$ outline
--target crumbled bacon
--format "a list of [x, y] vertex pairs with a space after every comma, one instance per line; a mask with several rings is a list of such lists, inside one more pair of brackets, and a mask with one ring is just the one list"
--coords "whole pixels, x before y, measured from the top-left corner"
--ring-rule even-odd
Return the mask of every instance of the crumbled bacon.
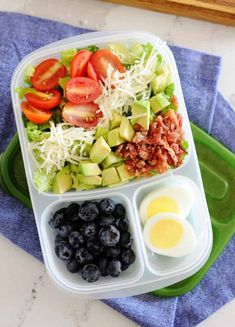
[[180, 114], [171, 109], [169, 109], [167, 113], [163, 115], [158, 115], [156, 119], [150, 125], [149, 131], [145, 131], [140, 125], [136, 124], [134, 127], [136, 132], [132, 142], [129, 142], [119, 145], [116, 150], [116, 154], [126, 160], [126, 169], [132, 174], [137, 176], [144, 175], [150, 175], [152, 170], [156, 170], [160, 173], [166, 172], [171, 167], [179, 167], [183, 162], [183, 158], [186, 152], [182, 146], [182, 142], [184, 139], [184, 134], [182, 128], [182, 118]]

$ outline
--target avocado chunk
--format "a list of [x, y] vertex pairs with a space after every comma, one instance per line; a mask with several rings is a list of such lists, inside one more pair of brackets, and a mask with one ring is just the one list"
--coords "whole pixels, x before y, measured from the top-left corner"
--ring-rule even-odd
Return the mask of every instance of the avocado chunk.
[[101, 135], [105, 140], [106, 142], [107, 140], [107, 136], [109, 131], [109, 127], [107, 126], [99, 126], [96, 131], [96, 139], [98, 139]]
[[85, 176], [94, 176], [102, 174], [98, 164], [97, 163], [82, 161], [80, 163], [80, 169], [81, 173]]
[[164, 91], [167, 86], [171, 83], [172, 83], [172, 76], [170, 68], [168, 65], [165, 65], [159, 75], [155, 76], [155, 77], [151, 82], [151, 87], [154, 94], [156, 94]]
[[113, 112], [113, 116], [111, 121], [110, 119], [110, 129], [112, 129], [116, 127], [119, 127], [121, 123], [122, 115], [119, 114], [115, 112]]
[[112, 167], [110, 168], [104, 169], [102, 172], [102, 186], [105, 186], [117, 183], [120, 181], [116, 168]]
[[130, 174], [126, 168], [125, 164], [122, 165], [118, 167], [117, 166], [117, 171], [121, 181], [123, 182], [131, 179], [135, 177], [134, 176]]
[[88, 185], [80, 183], [79, 183], [77, 187], [76, 186], [76, 191], [80, 191], [93, 189], [97, 186], [93, 185]]
[[109, 167], [110, 166], [114, 164], [122, 161], [122, 158], [118, 157], [114, 152], [110, 152], [107, 157], [103, 160], [101, 164], [104, 169]]
[[90, 159], [94, 162], [98, 164], [104, 160], [107, 155], [111, 152], [111, 150], [109, 146], [102, 136], [92, 145], [92, 146], [90, 150]]
[[80, 182], [80, 183], [88, 185], [101, 185], [102, 179], [100, 176], [88, 176], [78, 175], [78, 179]]
[[53, 189], [53, 193], [58, 194], [62, 194], [71, 189], [72, 187], [72, 178], [70, 174], [70, 171], [69, 166], [65, 166], [67, 167], [62, 168], [62, 170], [55, 175], [57, 176], [55, 176], [52, 188]]
[[121, 124], [119, 130], [120, 136], [125, 140], [130, 142], [133, 138], [135, 134], [134, 128], [132, 126], [130, 122], [127, 118], [123, 116], [121, 122]]
[[132, 107], [131, 105], [132, 116], [137, 116], [144, 115], [141, 117], [137, 118], [133, 118], [131, 121], [132, 125], [137, 124], [141, 125], [145, 131], [149, 129], [150, 119], [150, 104], [149, 100], [137, 100], [133, 102]]
[[110, 147], [118, 146], [119, 145], [125, 142], [125, 140], [124, 139], [120, 137], [119, 129], [118, 127], [114, 129], [113, 128], [110, 132], [109, 130], [108, 137], [108, 143]]
[[150, 97], [150, 101], [151, 109], [152, 109], [154, 113], [156, 113], [160, 111], [166, 107], [170, 105], [170, 102], [167, 97], [164, 93], [159, 93], [151, 98]]

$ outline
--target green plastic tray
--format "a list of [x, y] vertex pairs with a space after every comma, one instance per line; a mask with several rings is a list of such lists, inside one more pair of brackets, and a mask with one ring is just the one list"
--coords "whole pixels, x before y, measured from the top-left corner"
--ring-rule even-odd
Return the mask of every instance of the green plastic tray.
[[[200, 165], [207, 201], [210, 213], [213, 232], [213, 246], [211, 254], [205, 265], [194, 275], [180, 282], [168, 287], [152, 292], [153, 295], [168, 296], [179, 296], [189, 291], [197, 285], [208, 270], [218, 257], [228, 242], [235, 232], [235, 203], [234, 199], [235, 193], [235, 155], [195, 125], [191, 124], [193, 134]], [[20, 148], [17, 133], [5, 151], [0, 157], [0, 184], [2, 188], [27, 206], [31, 208], [31, 203], [28, 190]]]

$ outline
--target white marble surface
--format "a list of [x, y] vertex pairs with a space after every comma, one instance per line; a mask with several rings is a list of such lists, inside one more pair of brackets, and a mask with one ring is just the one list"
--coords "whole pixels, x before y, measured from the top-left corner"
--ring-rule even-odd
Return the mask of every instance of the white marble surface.
[[[114, 29], [141, 29], [152, 32], [171, 43], [223, 56], [223, 63], [219, 85], [220, 90], [228, 101], [235, 107], [235, 28], [169, 15], [111, 4], [98, 1], [84, 0], [0, 0], [0, 10], [15, 11], [65, 22], [82, 27], [107, 30]], [[0, 236], [0, 254], [1, 266], [0, 275], [1, 279], [0, 286], [1, 290], [0, 303], [0, 327], [39, 327], [43, 326], [58, 327], [103, 327], [136, 326], [135, 324], [99, 301], [91, 301], [75, 298], [60, 291], [49, 280], [42, 264]], [[228, 327], [234, 326], [234, 319], [235, 301], [231, 301], [208, 319], [201, 323], [201, 327], [218, 327], [222, 325]]]

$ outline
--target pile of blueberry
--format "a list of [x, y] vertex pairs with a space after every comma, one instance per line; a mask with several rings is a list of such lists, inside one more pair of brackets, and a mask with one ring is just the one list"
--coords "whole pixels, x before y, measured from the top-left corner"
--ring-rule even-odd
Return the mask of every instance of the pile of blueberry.
[[129, 231], [128, 232], [129, 223], [126, 217], [126, 211], [124, 206], [120, 203], [115, 204], [112, 199], [106, 198], [99, 202], [91, 201], [86, 201], [81, 204], [72, 203], [66, 208], [62, 208], [55, 212], [49, 221], [49, 225], [53, 228], [58, 230], [55, 240], [55, 254], [62, 260], [66, 262], [66, 268], [72, 273], [80, 272], [83, 279], [89, 282], [95, 282], [102, 276], [107, 276], [118, 277], [122, 271], [126, 270], [135, 260], [135, 252], [131, 249], [133, 240]]

